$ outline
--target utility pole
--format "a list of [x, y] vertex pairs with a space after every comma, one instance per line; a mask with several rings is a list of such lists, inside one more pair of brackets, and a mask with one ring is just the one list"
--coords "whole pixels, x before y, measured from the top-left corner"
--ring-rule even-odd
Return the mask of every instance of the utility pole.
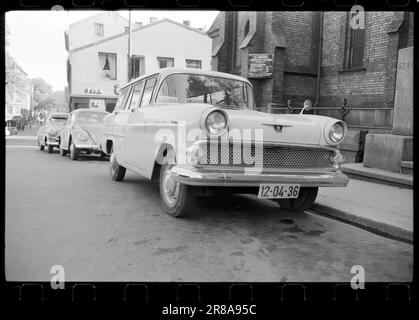
[[131, 80], [132, 76], [132, 57], [131, 48], [132, 44], [131, 40], [132, 36], [131, 23], [131, 10], [129, 10], [129, 17], [128, 36], [128, 82]]

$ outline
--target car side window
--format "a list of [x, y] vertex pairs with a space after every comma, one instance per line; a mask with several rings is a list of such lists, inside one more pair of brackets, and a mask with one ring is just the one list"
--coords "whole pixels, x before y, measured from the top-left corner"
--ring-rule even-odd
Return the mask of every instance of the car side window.
[[144, 106], [149, 105], [152, 95], [154, 87], [156, 82], [156, 78], [154, 77], [155, 78], [151, 78], [146, 81], [143, 96], [141, 102], [141, 107]]
[[129, 109], [134, 109], [138, 107], [143, 91], [144, 85], [144, 81], [140, 81], [140, 82], [134, 85], [133, 90], [131, 101], [129, 107]]
[[116, 111], [124, 109], [128, 99], [130, 91], [130, 87], [129, 87], [122, 90], [117, 102], [117, 103], [114, 109]]

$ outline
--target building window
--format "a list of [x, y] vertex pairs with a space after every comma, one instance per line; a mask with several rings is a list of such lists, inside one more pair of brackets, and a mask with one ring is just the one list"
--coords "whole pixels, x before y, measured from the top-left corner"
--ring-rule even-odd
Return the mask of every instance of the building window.
[[168, 58], [158, 57], [159, 68], [174, 67], [174, 59], [172, 58]]
[[116, 80], [117, 78], [116, 68], [117, 66], [117, 57], [116, 53], [105, 53], [99, 52], [99, 72], [101, 77], [105, 79]]
[[94, 23], [94, 32], [95, 36], [103, 37], [104, 35], [104, 28], [103, 24], [98, 23]]
[[351, 14], [348, 14], [345, 47], [345, 58], [344, 65], [345, 69], [353, 69], [362, 68], [363, 64], [365, 44], [365, 29], [353, 29], [350, 24], [350, 20], [355, 13]]
[[201, 69], [201, 60], [196, 60], [186, 59], [186, 67], [188, 68], [192, 68]]
[[145, 74], [145, 61], [144, 57], [140, 56], [132, 56], [131, 59], [131, 78], [136, 78], [141, 76]]

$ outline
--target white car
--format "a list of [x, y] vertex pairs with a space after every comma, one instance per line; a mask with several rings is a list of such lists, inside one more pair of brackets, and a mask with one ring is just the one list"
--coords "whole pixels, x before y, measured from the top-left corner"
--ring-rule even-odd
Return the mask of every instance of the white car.
[[345, 187], [349, 180], [339, 169], [343, 157], [337, 148], [347, 132], [346, 123], [330, 117], [302, 114], [270, 114], [256, 111], [251, 82], [244, 78], [219, 72], [188, 69], [164, 68], [155, 73], [142, 76], [132, 81], [123, 87], [113, 113], [105, 116], [101, 146], [103, 151], [110, 155], [110, 173], [113, 180], [122, 181], [127, 169], [139, 174], [150, 180], [159, 180], [161, 201], [164, 211], [173, 217], [181, 217], [190, 212], [196, 195], [210, 195], [215, 191], [238, 193], [249, 193], [278, 202], [285, 210], [302, 211], [308, 209], [315, 201], [319, 187]]
[[48, 115], [45, 120], [40, 126], [37, 132], [37, 141], [38, 147], [41, 151], [47, 148], [48, 153], [52, 153], [54, 148], [59, 148], [60, 144], [60, 133], [63, 129], [68, 119], [69, 115], [68, 113], [57, 112], [53, 112]]
[[5, 136], [10, 136], [10, 132], [8, 128], [6, 126], [5, 128]]

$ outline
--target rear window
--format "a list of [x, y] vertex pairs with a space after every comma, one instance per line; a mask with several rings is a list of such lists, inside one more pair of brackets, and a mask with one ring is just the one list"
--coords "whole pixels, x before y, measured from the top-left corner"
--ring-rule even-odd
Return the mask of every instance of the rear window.
[[107, 113], [97, 112], [82, 112], [77, 116], [76, 123], [79, 124], [98, 124], [102, 123], [103, 119]]
[[56, 116], [58, 117], [52, 117], [48, 119], [47, 123], [53, 125], [64, 125], [67, 121], [68, 117], [59, 116], [61, 117]]

